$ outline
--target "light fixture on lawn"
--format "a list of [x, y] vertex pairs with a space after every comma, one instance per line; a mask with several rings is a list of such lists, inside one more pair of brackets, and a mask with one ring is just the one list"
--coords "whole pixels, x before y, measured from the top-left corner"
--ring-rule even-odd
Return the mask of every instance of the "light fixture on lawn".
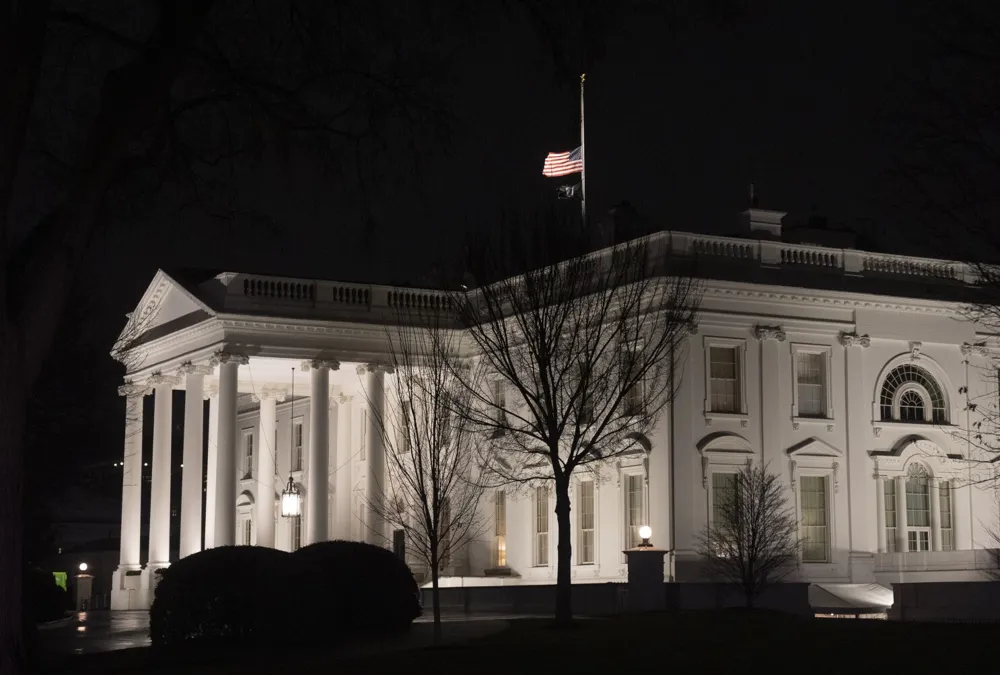
[[[292, 518], [301, 516], [301, 496], [299, 491], [290, 472], [287, 484], [281, 495], [281, 515], [285, 518]], [[291, 406], [290, 415], [291, 419], [290, 432], [290, 452], [289, 459], [291, 463], [295, 450], [294, 399], [294, 368], [292, 369]]]
[[641, 541], [638, 547], [651, 547], [652, 545], [650, 542], [652, 531], [648, 525], [644, 525], [639, 528], [639, 534]]
[[88, 564], [85, 562], [81, 562], [78, 567], [80, 572], [86, 572], [88, 568]]

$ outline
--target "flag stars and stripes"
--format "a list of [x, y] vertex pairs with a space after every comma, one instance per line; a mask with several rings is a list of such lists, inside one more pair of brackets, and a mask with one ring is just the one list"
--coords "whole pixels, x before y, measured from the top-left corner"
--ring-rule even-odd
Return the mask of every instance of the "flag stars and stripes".
[[547, 177], [559, 177], [583, 171], [583, 163], [581, 146], [575, 149], [567, 152], [549, 153], [545, 160], [543, 170], [543, 175]]

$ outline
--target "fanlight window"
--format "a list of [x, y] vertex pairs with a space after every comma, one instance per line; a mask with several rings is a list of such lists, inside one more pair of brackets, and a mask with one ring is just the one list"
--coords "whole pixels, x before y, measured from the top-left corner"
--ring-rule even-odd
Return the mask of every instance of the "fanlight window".
[[946, 403], [943, 391], [936, 381], [923, 369], [906, 363], [890, 372], [882, 386], [880, 397], [881, 419], [885, 420], [921, 423], [947, 423]]

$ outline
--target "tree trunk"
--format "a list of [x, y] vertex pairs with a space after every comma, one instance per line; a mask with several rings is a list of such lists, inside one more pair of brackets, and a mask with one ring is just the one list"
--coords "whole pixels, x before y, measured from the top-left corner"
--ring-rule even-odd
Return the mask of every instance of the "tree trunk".
[[23, 610], [23, 589], [24, 569], [23, 546], [23, 434], [26, 411], [26, 393], [23, 388], [19, 340], [16, 328], [6, 315], [0, 313], [0, 477], [0, 534], [0, 633], [0, 675], [12, 675], [26, 671], [25, 629]]
[[439, 588], [439, 557], [438, 548], [436, 544], [432, 542], [431, 551], [432, 585], [433, 613], [433, 644], [438, 645], [442, 643], [442, 633]]
[[556, 479], [556, 508], [558, 537], [557, 554], [557, 578], [555, 619], [557, 625], [564, 626], [572, 622], [571, 575], [572, 554], [569, 479]]

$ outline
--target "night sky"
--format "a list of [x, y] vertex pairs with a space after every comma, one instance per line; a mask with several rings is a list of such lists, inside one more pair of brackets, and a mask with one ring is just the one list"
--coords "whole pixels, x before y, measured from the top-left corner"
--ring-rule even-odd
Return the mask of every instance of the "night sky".
[[[880, 130], [899, 75], [908, 68], [915, 46], [897, 2], [819, 3], [778, 1], [740, 4], [741, 12], [680, 20], [651, 11], [623, 19], [587, 76], [587, 202], [595, 215], [626, 199], [657, 228], [719, 233], [732, 232], [738, 213], [746, 207], [748, 183], [755, 182], [761, 207], [787, 211], [794, 220], [820, 213], [834, 223], [857, 228], [886, 250], [914, 250], [886, 182], [893, 149]], [[241, 197], [269, 219], [215, 220], [193, 208], [161, 210], [119, 224], [95, 242], [56, 348], [34, 397], [51, 412], [38, 414], [30, 432], [34, 457], [60, 446], [70, 477], [77, 465], [120, 458], [124, 409], [115, 392], [122, 370], [108, 356], [111, 344], [158, 267], [190, 266], [366, 281], [417, 281], [434, 263], [447, 264], [460, 247], [464, 232], [490, 226], [501, 212], [533, 213], [553, 204], [556, 183], [540, 175], [546, 152], [572, 149], [578, 142], [579, 89], [556, 78], [548, 53], [528, 26], [498, 11], [480, 20], [440, 92], [454, 118], [449, 146], [422, 158], [416, 179], [384, 187], [374, 202], [370, 224], [358, 211], [356, 200], [338, 190], [335, 179], [304, 160], [264, 162], [239, 177]]]

